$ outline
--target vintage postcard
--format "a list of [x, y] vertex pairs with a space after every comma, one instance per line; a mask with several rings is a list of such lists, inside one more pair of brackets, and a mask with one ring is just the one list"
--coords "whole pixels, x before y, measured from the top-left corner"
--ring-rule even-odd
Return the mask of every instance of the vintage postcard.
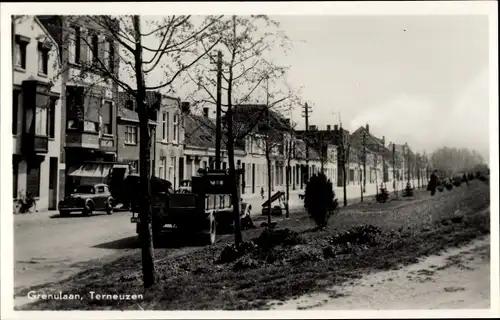
[[251, 2], [9, 3], [1, 3], [2, 67], [1, 147], [2, 197], [2, 319], [129, 318], [248, 318], [499, 317], [498, 98], [498, 4], [494, 1], [352, 2]]

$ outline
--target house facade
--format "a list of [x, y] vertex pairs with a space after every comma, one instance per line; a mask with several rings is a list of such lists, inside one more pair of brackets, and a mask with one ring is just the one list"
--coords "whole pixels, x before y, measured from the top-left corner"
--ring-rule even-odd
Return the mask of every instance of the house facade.
[[54, 209], [57, 205], [60, 189], [58, 184], [60, 165], [61, 124], [60, 119], [61, 111], [64, 107], [64, 101], [60, 99], [61, 91], [61, 78], [57, 76], [62, 68], [58, 60], [59, 52], [57, 44], [43, 25], [35, 16], [25, 16], [14, 23], [13, 64], [13, 93], [12, 116], [13, 152], [12, 158], [13, 174], [13, 199], [24, 196], [28, 193], [36, 199], [38, 210]]
[[[134, 96], [125, 92], [118, 92], [117, 117], [117, 153], [116, 162], [118, 163], [113, 165], [113, 170], [124, 169], [128, 173], [139, 173], [140, 163], [140, 149], [139, 147], [140, 137], [139, 116], [137, 110], [137, 104]], [[152, 110], [149, 121], [150, 136], [152, 141], [150, 155], [150, 162], [151, 174], [154, 174], [155, 168], [156, 139], [155, 139], [157, 123], [157, 115], [156, 111], [159, 107], [161, 95], [155, 92], [147, 92], [147, 101], [149, 110]]]
[[60, 189], [66, 192], [60, 192], [60, 199], [77, 184], [103, 182], [112, 168], [117, 156], [117, 109], [116, 102], [118, 94], [118, 86], [110, 79], [106, 79], [103, 74], [93, 68], [97, 58], [105, 64], [105, 68], [118, 77], [119, 71], [118, 44], [114, 42], [109, 32], [94, 20], [100, 18], [96, 16], [37, 16], [58, 44], [60, 49], [60, 60], [62, 65], [61, 102], [63, 106], [60, 118], [61, 125], [61, 134], [64, 138], [60, 151], [60, 166], [59, 181]]
[[187, 109], [183, 111], [180, 99], [162, 95], [159, 96], [160, 102], [156, 116], [157, 122], [155, 142], [155, 176], [170, 181], [175, 189], [179, 188], [180, 183], [192, 169], [187, 168], [187, 163], [184, 155], [185, 139], [185, 119], [188, 112], [189, 106], [184, 104]]
[[368, 123], [365, 127], [360, 127], [351, 134], [351, 143], [356, 146], [357, 152], [361, 151], [358, 157], [362, 165], [361, 172], [366, 171], [366, 184], [375, 184], [378, 186], [383, 182], [389, 182], [392, 180], [389, 174], [389, 167], [387, 163], [390, 159], [387, 159], [388, 151], [385, 145], [385, 136], [381, 139], [376, 137], [370, 132]]

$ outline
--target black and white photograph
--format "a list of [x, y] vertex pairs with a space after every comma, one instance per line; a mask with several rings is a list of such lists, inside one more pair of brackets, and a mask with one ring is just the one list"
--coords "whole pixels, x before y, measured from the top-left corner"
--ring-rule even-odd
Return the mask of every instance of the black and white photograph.
[[498, 5], [496, 1], [441, 1], [347, 2], [185, 2], [1, 3], [1, 173], [1, 225], [2, 319], [36, 319], [171, 317], [151, 311], [183, 311], [183, 317], [343, 317], [379, 317], [499, 317], [498, 96]]

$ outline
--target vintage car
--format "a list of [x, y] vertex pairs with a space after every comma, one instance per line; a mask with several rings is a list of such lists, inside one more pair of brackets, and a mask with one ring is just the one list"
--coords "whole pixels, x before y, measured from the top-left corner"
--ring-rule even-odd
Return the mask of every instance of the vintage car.
[[72, 193], [70, 195], [66, 196], [64, 200], [59, 201], [58, 205], [58, 209], [61, 216], [68, 216], [71, 212], [80, 211], [84, 217], [92, 215], [93, 211], [104, 211], [108, 214], [112, 214], [114, 205], [114, 200], [110, 192], [108, 185], [104, 184], [96, 184], [94, 185], [82, 185], [76, 186]]

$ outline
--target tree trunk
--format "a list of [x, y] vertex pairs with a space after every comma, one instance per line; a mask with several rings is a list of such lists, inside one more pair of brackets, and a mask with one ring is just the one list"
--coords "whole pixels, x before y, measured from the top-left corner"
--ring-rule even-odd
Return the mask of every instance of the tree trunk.
[[290, 155], [289, 155], [287, 160], [286, 175], [286, 218], [289, 218], [289, 210], [290, 188], [291, 169], [290, 164]]
[[[232, 68], [234, 64], [235, 51], [233, 51], [229, 70], [229, 74], [227, 96], [227, 103], [228, 107], [226, 112], [227, 138], [227, 145], [229, 168], [230, 174], [232, 195], [231, 197], [233, 209], [234, 228], [235, 234], [235, 244], [237, 249], [239, 249], [242, 239], [240, 215], [240, 195], [238, 191], [238, 181], [236, 177], [234, 150], [233, 122], [232, 109], [232, 99], [233, 77], [233, 70]], [[233, 33], [236, 37], [236, 16], [232, 16], [233, 28]]]
[[[235, 233], [235, 244], [238, 249], [242, 241], [241, 225], [240, 216], [240, 196], [238, 190], [238, 180], [236, 175], [238, 174], [235, 169], [234, 146], [234, 139], [232, 129], [232, 107], [230, 104], [226, 113], [226, 118], [228, 134], [227, 143], [228, 157], [229, 167], [229, 171], [231, 182], [231, 196], [233, 208], [234, 225]], [[228, 91], [228, 99], [231, 99], [231, 88]]]
[[271, 176], [271, 165], [270, 152], [268, 144], [268, 138], [266, 135], [266, 143], [265, 150], [266, 156], [267, 170], [268, 184], [267, 182], [268, 192], [268, 200], [269, 204], [268, 219], [268, 224], [271, 224], [271, 210], [272, 206], [271, 201], [271, 189], [272, 183]]
[[345, 164], [345, 162], [342, 166], [343, 176], [343, 195], [344, 207], [347, 206], [347, 192], [346, 188], [347, 182], [346, 184], [347, 174]]
[[[365, 201], [364, 200], [363, 195], [364, 190], [363, 185], [363, 179], [361, 179], [365, 177], [364, 172], [361, 173], [363, 175], [360, 178], [360, 182], [361, 198], [361, 202]], [[361, 168], [360, 167], [360, 172], [361, 172]]]
[[149, 288], [155, 284], [154, 250], [152, 232], [152, 220], [150, 186], [150, 158], [151, 142], [149, 128], [149, 117], [148, 106], [146, 102], [146, 93], [145, 80], [143, 76], [143, 70], [141, 36], [140, 17], [136, 15], [134, 18], [134, 28], [136, 39], [135, 63], [137, 86], [136, 102], [138, 106], [140, 143], [140, 190], [139, 235], [141, 244], [143, 277], [144, 288]]

